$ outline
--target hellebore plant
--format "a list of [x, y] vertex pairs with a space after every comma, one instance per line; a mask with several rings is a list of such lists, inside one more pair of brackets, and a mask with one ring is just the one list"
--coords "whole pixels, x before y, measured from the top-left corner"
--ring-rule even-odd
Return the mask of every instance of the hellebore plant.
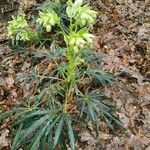
[[[110, 128], [113, 129], [112, 122], [122, 125], [118, 118], [113, 115], [115, 108], [107, 103], [107, 97], [100, 91], [99, 86], [104, 86], [114, 80], [112, 76], [99, 69], [100, 63], [100, 59], [99, 55], [91, 50], [93, 42], [93, 35], [89, 32], [96, 18], [96, 12], [90, 9], [89, 5], [84, 5], [82, 0], [75, 0], [74, 4], [72, 0], [68, 0], [66, 7], [63, 7], [59, 1], [57, 7], [54, 2], [54, 6], [40, 11], [37, 19], [36, 24], [49, 34], [55, 33], [53, 29], [56, 29], [56, 34], [63, 36], [62, 45], [64, 46], [59, 46], [52, 41], [50, 51], [36, 52], [35, 57], [40, 58], [44, 58], [54, 63], [56, 67], [52, 71], [45, 75], [44, 72], [41, 76], [37, 69], [28, 76], [25, 80], [32, 81], [41, 91], [31, 95], [24, 105], [19, 108], [15, 109], [11, 112], [7, 112], [1, 115], [0, 116], [1, 120], [11, 114], [15, 114], [14, 129], [18, 129], [15, 133], [15, 137], [11, 149], [14, 150], [21, 148], [28, 150], [52, 150], [58, 147], [66, 149], [67, 140], [64, 140], [67, 132], [71, 150], [75, 150], [75, 138], [72, 124], [79, 120], [85, 124], [90, 122], [96, 125], [98, 132], [98, 122], [99, 118], [104, 119]], [[33, 34], [37, 38], [40, 33], [31, 31], [23, 13], [22, 14], [8, 23], [8, 36], [15, 44], [15, 41], [28, 41], [33, 39]], [[63, 14], [59, 13], [60, 8], [64, 8]], [[46, 79], [47, 82], [42, 82]]]
[[[71, 91], [73, 87], [74, 89], [75, 79], [75, 70], [77, 66], [84, 62], [84, 59], [80, 58], [80, 54], [81, 54], [83, 49], [88, 45], [90, 46], [92, 45], [92, 41], [93, 35], [89, 33], [89, 25], [93, 25], [92, 24], [96, 18], [96, 12], [90, 9], [89, 5], [82, 6], [84, 1], [80, 0], [76, 0], [74, 4], [72, 1], [68, 1], [68, 7], [66, 8], [66, 12], [68, 16], [70, 21], [69, 26], [69, 31], [67, 34], [64, 30], [60, 22], [60, 19], [56, 13], [51, 9], [49, 9], [45, 12], [39, 12], [39, 18], [37, 19], [37, 23], [38, 23], [45, 28], [47, 32], [50, 32], [52, 27], [56, 25], [59, 26], [63, 34], [67, 49], [66, 54], [65, 54], [68, 61], [68, 67], [66, 81], [67, 88], [63, 111], [67, 114], [67, 105], [69, 100], [71, 96]], [[80, 20], [84, 20], [84, 22], [82, 21]], [[79, 27], [82, 26], [82, 28]]]

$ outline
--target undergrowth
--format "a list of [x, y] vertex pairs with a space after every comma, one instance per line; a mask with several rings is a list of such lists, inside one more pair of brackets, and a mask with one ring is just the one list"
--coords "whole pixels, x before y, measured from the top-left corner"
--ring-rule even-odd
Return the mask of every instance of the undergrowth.
[[[58, 147], [65, 149], [68, 142], [72, 150], [75, 150], [75, 145], [76, 141], [73, 126], [78, 122], [82, 122], [81, 124], [85, 127], [90, 122], [94, 124], [98, 134], [99, 126], [99, 119], [105, 120], [109, 127], [113, 130], [113, 123], [123, 126], [119, 120], [114, 114], [117, 110], [110, 103], [108, 99], [101, 90], [101, 88], [115, 80], [112, 76], [104, 72], [100, 67], [101, 60], [100, 55], [93, 51], [92, 52], [93, 36], [90, 32], [96, 18], [97, 13], [93, 10], [91, 10], [89, 5], [83, 4], [83, 0], [77, 0], [73, 2], [69, 0], [67, 3], [58, 1], [45, 3], [36, 7], [36, 12], [38, 9], [38, 15], [34, 15], [31, 28], [24, 13], [22, 13], [16, 17], [13, 17], [12, 21], [8, 22], [8, 36], [13, 46], [18, 46], [24, 42], [24, 46], [28, 43], [32, 44], [36, 43], [38, 50], [33, 52], [33, 58], [35, 62], [40, 59], [44, 59], [55, 65], [51, 71], [39, 73], [39, 69], [35, 67], [29, 74], [23, 74], [17, 78], [18, 82], [26, 81], [31, 83], [31, 89], [34, 89], [29, 96], [20, 103], [20, 107], [15, 108], [10, 112], [6, 112], [0, 115], [1, 120], [13, 114], [14, 117], [12, 122], [14, 139], [11, 148], [12, 150], [16, 150], [20, 148], [27, 150], [37, 150], [35, 149], [44, 150], [52, 150]], [[50, 45], [50, 48], [44, 51], [39, 49], [45, 44]]]

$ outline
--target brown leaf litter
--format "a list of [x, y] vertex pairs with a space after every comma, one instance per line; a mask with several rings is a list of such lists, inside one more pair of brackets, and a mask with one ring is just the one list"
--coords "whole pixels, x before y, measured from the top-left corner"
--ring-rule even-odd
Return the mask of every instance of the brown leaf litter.
[[[94, 9], [98, 11], [98, 16], [97, 21], [93, 29], [95, 35], [94, 44], [94, 49], [103, 55], [102, 68], [107, 71], [116, 75], [118, 81], [112, 85], [105, 88], [105, 91], [108, 97], [111, 97], [119, 110], [118, 115], [126, 128], [126, 131], [117, 130], [112, 134], [109, 130], [104, 122], [100, 122], [101, 129], [98, 137], [96, 137], [95, 128], [91, 125], [88, 126], [89, 130], [82, 130], [77, 124], [75, 128], [78, 132], [79, 140], [76, 144], [76, 149], [81, 150], [133, 150], [150, 150], [150, 75], [150, 31], [150, 21], [149, 17], [150, 8], [150, 4], [148, 0], [136, 0], [138, 1], [130, 0], [97, 0], [93, 1], [89, 1]], [[6, 39], [6, 23], [0, 23], [0, 42], [2, 43], [0, 46], [0, 70], [6, 76], [0, 76], [0, 105], [7, 109], [11, 108], [21, 96], [26, 97], [28, 96], [30, 91], [28, 83], [20, 83], [19, 89], [15, 83], [15, 79], [21, 72], [28, 73], [31, 66], [29, 58], [20, 58], [17, 56], [12, 56], [11, 51], [6, 44], [2, 44]], [[0, 141], [0, 147], [6, 147], [10, 144], [9, 133], [8, 129], [1, 130]], [[49, 71], [54, 67], [52, 62], [45, 63], [44, 61], [36, 67], [44, 66], [40, 72], [44, 70]], [[20, 10], [24, 10], [26, 11], [35, 5], [36, 1], [25, 1], [26, 6], [20, 5]], [[74, 113], [76, 108], [70, 106], [71, 111]], [[5, 124], [9, 122], [7, 119]], [[86, 85], [87, 81], [84, 81]]]

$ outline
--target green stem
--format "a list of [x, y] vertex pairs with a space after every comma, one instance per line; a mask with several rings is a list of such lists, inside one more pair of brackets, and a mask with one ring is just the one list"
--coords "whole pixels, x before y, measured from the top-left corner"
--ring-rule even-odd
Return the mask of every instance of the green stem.
[[70, 31], [71, 33], [73, 29], [72, 18], [70, 18]]
[[[74, 54], [74, 50], [72, 46], [71, 46], [67, 43], [66, 42], [67, 47], [67, 51], [66, 55], [68, 62], [68, 72], [66, 80], [67, 82], [67, 86], [66, 86], [67, 88], [65, 97], [65, 101], [63, 107], [64, 114], [65, 113], [67, 113], [67, 106], [69, 99], [72, 100], [71, 96], [71, 92], [69, 92], [73, 89], [71, 88], [74, 87], [75, 79], [75, 65]], [[70, 27], [69, 25], [70, 33], [71, 33], [73, 29], [72, 18], [70, 18]], [[62, 29], [61, 25], [60, 26]], [[66, 37], [66, 32], [65, 35]]]
[[75, 56], [73, 55], [75, 55], [74, 51], [73, 47], [74, 48], [73, 46], [69, 46], [68, 51], [68, 55], [67, 53], [68, 57], [67, 55], [68, 61], [68, 83], [72, 84], [73, 85], [75, 78]]
[[63, 35], [67, 36], [66, 32], [65, 31], [61, 25], [60, 20], [59, 23], [59, 27], [61, 28]]
[[68, 47], [67, 55], [68, 63], [68, 73], [66, 81], [67, 79], [67, 89], [65, 99], [64, 105], [64, 109], [63, 109], [66, 114], [67, 110], [67, 106], [69, 98], [71, 99], [71, 94], [70, 96], [71, 92], [70, 92], [72, 88], [73, 86], [74, 88], [75, 74], [75, 63], [74, 56], [74, 52], [72, 47]]

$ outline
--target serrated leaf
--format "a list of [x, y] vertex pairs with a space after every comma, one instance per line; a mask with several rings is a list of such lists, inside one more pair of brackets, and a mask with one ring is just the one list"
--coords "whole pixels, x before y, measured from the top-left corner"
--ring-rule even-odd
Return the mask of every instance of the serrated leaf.
[[14, 113], [14, 111], [9, 111], [11, 112], [7, 112], [0, 114], [0, 122], [4, 119], [8, 117]]
[[[31, 150], [36, 150], [37, 149], [39, 144], [40, 144], [40, 141], [46, 130], [50, 122], [51, 121], [47, 122], [45, 126], [40, 130], [35, 138], [35, 140], [32, 145], [30, 149]], [[46, 144], [46, 143], [45, 142], [45, 144]]]
[[89, 114], [93, 122], [97, 121], [96, 120], [96, 117], [95, 110], [93, 110], [92, 105], [91, 107], [89, 103], [88, 106]]
[[36, 116], [41, 115], [41, 116], [49, 112], [50, 111], [43, 111], [39, 110], [37, 111], [25, 116], [23, 119], [19, 119], [18, 121], [14, 123], [14, 127], [15, 126], [22, 123], [23, 122], [31, 118]]
[[43, 136], [41, 139], [41, 144], [39, 145], [39, 149], [42, 150], [46, 150], [47, 144], [47, 135], [46, 137], [45, 132]]
[[108, 119], [106, 119], [108, 118], [104, 116], [106, 115], [103, 115], [106, 122], [109, 128], [113, 131], [114, 131], [114, 129], [112, 125]]
[[47, 146], [48, 150], [54, 150], [54, 142], [53, 137], [51, 132], [49, 137], [48, 135], [47, 144]]
[[49, 115], [47, 115], [43, 117], [33, 123], [30, 127], [30, 128], [27, 129], [22, 132], [20, 140], [18, 144], [19, 144], [24, 141], [26, 140], [26, 137], [27, 139], [29, 135], [38, 129], [38, 127], [40, 127], [48, 118], [49, 120]]
[[61, 134], [64, 122], [64, 118], [61, 118], [59, 122], [55, 133], [54, 144], [54, 149], [56, 146], [58, 141]]
[[8, 117], [14, 113], [22, 110], [22, 108], [17, 108], [19, 109], [15, 109], [11, 111], [3, 113], [0, 114], [0, 122], [4, 120], [2, 119], [4, 119]]
[[16, 133], [13, 143], [12, 148], [11, 146], [11, 150], [16, 150], [17, 148], [17, 143], [20, 137], [21, 130], [23, 126], [23, 124], [21, 124], [17, 132]]
[[83, 103], [82, 106], [80, 113], [80, 115], [78, 116], [82, 117], [83, 112], [85, 108], [85, 103]]
[[52, 129], [53, 128], [54, 128], [56, 124], [59, 120], [61, 116], [60, 114], [57, 118], [56, 116], [56, 118], [50, 125], [46, 133], [44, 134], [48, 135]]
[[67, 130], [70, 144], [71, 150], [75, 150], [75, 140], [73, 131], [70, 118], [68, 119], [70, 120], [66, 119], [66, 121], [68, 130]]
[[120, 126], [124, 128], [124, 127], [121, 121], [110, 113], [105, 111], [103, 112], [105, 116], [106, 115], [112, 120]]

